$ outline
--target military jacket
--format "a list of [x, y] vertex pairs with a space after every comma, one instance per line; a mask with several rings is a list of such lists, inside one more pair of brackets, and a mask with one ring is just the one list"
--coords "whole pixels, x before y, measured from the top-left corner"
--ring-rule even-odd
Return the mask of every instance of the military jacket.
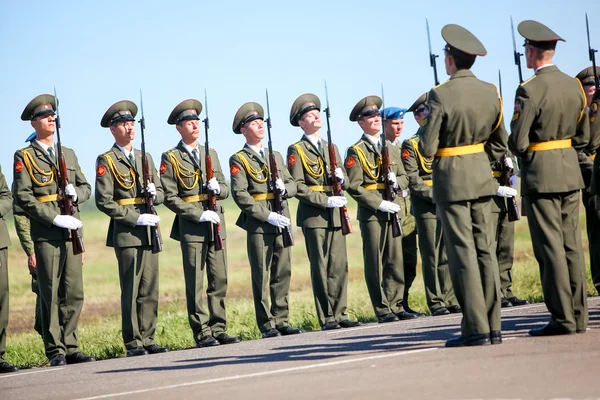
[[[30, 145], [15, 152], [14, 163], [13, 196], [17, 205], [31, 218], [31, 237], [33, 241], [68, 240], [70, 236], [70, 231], [56, 226], [52, 224], [56, 216], [62, 213], [57, 198], [59, 190], [58, 173], [58, 165], [51, 160], [46, 152], [36, 141], [32, 141]], [[83, 203], [89, 199], [91, 194], [91, 187], [87, 181], [81, 169], [76, 156], [72, 149], [62, 146], [62, 151], [65, 161], [69, 183], [74, 186], [77, 194], [77, 200], [74, 217], [80, 219], [78, 205]]]
[[[391, 213], [379, 211], [378, 208], [384, 198], [383, 184], [384, 180], [381, 152], [364, 134], [354, 145], [348, 148], [345, 163], [346, 171], [349, 178], [348, 192], [358, 203], [357, 219], [362, 221], [373, 220], [391, 220]], [[387, 145], [390, 157], [390, 170], [395, 173], [399, 187], [398, 195], [394, 202], [403, 207], [402, 191], [408, 189], [408, 177], [405, 171], [401, 160], [400, 149], [387, 141]], [[377, 184], [378, 190], [367, 190]]]
[[[207, 204], [207, 190], [205, 186], [207, 181], [206, 168], [206, 152], [204, 146], [198, 146], [199, 154], [199, 164], [180, 141], [176, 147], [162, 154], [160, 169], [161, 181], [165, 194], [164, 205], [176, 214], [171, 231], [170, 237], [176, 240], [186, 242], [201, 242], [214, 240], [212, 222], [198, 222]], [[218, 156], [214, 149], [210, 149], [209, 153], [211, 158], [213, 175], [219, 183], [221, 192], [217, 196], [218, 200], [226, 199], [229, 195], [229, 189], [222, 171]], [[222, 238], [226, 239], [226, 230], [223, 206], [217, 201], [217, 212], [221, 221], [220, 225]]]
[[[327, 141], [321, 139], [323, 155], [304, 135], [301, 140], [288, 147], [287, 158], [289, 171], [297, 186], [296, 196], [299, 200], [296, 219], [298, 227], [315, 228], [324, 228], [341, 227], [340, 212], [338, 208], [327, 208], [328, 198], [333, 195], [331, 184], [329, 145]], [[332, 144], [336, 158], [336, 163], [343, 162], [336, 146]], [[341, 188], [346, 189], [348, 185], [348, 178], [343, 168], [344, 174], [344, 181]]]
[[[600, 90], [597, 90], [592, 100], [589, 113], [590, 127], [590, 137], [600, 137]], [[600, 161], [599, 157], [595, 156], [594, 163], [594, 168], [593, 177], [591, 185], [591, 194], [600, 194]], [[597, 205], [597, 209], [600, 209], [600, 201]], [[598, 149], [596, 149], [596, 154], [598, 153]]]
[[[151, 245], [151, 226], [136, 226], [137, 221], [140, 215], [149, 212], [147, 205], [141, 201], [136, 204], [123, 204], [127, 201], [131, 202], [135, 199], [143, 199], [146, 185], [143, 183], [141, 150], [134, 149], [135, 167], [131, 165], [121, 150], [115, 144], [110, 150], [98, 156], [96, 163], [96, 176], [95, 199], [97, 208], [111, 218], [107, 236], [106, 245], [110, 247], [134, 247]], [[154, 205], [162, 204], [164, 198], [164, 192], [151, 155], [146, 152], [151, 180], [155, 184], [157, 193]]]
[[419, 132], [413, 136], [403, 141], [401, 148], [401, 156], [404, 167], [409, 179], [409, 187], [413, 200], [412, 205], [415, 216], [422, 218], [436, 218], [436, 207], [433, 201], [433, 192], [432, 171], [433, 158], [426, 158], [419, 152], [419, 140], [420, 142]]
[[[584, 187], [578, 159], [578, 152], [583, 151], [589, 143], [589, 123], [584, 92], [579, 81], [561, 72], [556, 66], [552, 65], [538, 70], [534, 76], [517, 87], [514, 113], [511, 125], [511, 135], [509, 139], [509, 145], [512, 152], [521, 159], [521, 192], [523, 196], [539, 193], [560, 193], [578, 190]], [[528, 149], [532, 143], [547, 142], [565, 139], [571, 139], [571, 147], [550, 150], [532, 151]]]
[[[498, 185], [492, 177], [490, 162], [499, 160], [506, 150], [507, 136], [502, 117], [502, 101], [495, 85], [478, 80], [470, 70], [459, 70], [446, 82], [432, 89], [428, 96], [429, 116], [422, 121], [419, 149], [424, 157], [430, 158], [435, 157], [433, 164], [433, 199], [437, 203], [464, 201], [495, 195]], [[484, 144], [484, 152], [452, 156], [436, 156], [439, 149], [452, 148]]]
[[11, 211], [13, 205], [13, 201], [11, 192], [7, 184], [4, 174], [0, 170], [0, 249], [7, 248], [11, 243], [9, 233], [7, 228], [5, 219], [6, 215]]
[[[273, 201], [266, 198], [269, 192], [270, 171], [267, 148], [265, 153], [266, 160], [262, 158], [246, 144], [242, 150], [231, 156], [229, 161], [230, 169], [232, 195], [235, 202], [241, 210], [240, 215], [235, 224], [250, 233], [278, 233], [279, 229], [267, 222], [268, 215], [274, 211]], [[296, 183], [288, 171], [279, 152], [274, 151], [274, 155], [277, 166], [278, 175], [283, 180], [286, 190], [283, 203], [283, 215], [290, 218], [289, 207], [286, 198], [294, 197], [297, 192]]]

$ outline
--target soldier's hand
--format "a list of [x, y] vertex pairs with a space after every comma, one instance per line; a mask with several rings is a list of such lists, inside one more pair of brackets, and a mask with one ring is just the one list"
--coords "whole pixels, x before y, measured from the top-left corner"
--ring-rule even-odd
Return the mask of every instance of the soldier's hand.
[[504, 186], [499, 186], [496, 195], [498, 196], [507, 198], [514, 197], [517, 195], [517, 190], [514, 189], [510, 187]]
[[287, 227], [291, 225], [291, 220], [288, 218], [284, 216], [274, 212], [271, 212], [268, 217], [267, 220], [268, 223], [279, 228], [282, 228]]
[[285, 194], [286, 190], [285, 185], [282, 179], [280, 178], [278, 178], [275, 183], [276, 188], [282, 193], [280, 194]]
[[512, 159], [509, 157], [505, 157], [504, 161], [504, 165], [509, 169], [514, 169], [514, 167]]
[[200, 217], [199, 222], [208, 222], [216, 224], [220, 224], [220, 219], [219, 215], [215, 212], [211, 210], [205, 210]]
[[72, 230], [81, 228], [83, 224], [80, 220], [72, 216], [66, 215], [57, 215], [53, 221], [53, 225], [63, 228]]
[[335, 170], [335, 175], [341, 185], [342, 184], [344, 183], [344, 177], [342, 169], [339, 167], [338, 166]]
[[347, 204], [347, 200], [345, 197], [341, 196], [332, 196], [328, 198], [327, 208], [339, 208], [344, 206]]
[[387, 177], [390, 182], [391, 183], [392, 183], [394, 189], [396, 190], [398, 189], [398, 185], [396, 176], [394, 172], [390, 171]]
[[383, 200], [378, 207], [378, 210], [389, 213], [395, 213], [400, 211], [401, 209], [400, 205], [397, 204], [386, 200]]
[[32, 273], [32, 275], [36, 273], [36, 266], [37, 266], [35, 253], [28, 256], [28, 268], [31, 275]]
[[149, 182], [146, 188], [147, 192], [151, 194], [153, 198], [153, 202], [156, 198], [157, 192], [155, 184], [151, 182]]
[[74, 202], [76, 202], [78, 197], [76, 191], [75, 186], [74, 188], [73, 184], [69, 183], [65, 188], [65, 194], [71, 197]]
[[136, 223], [137, 226], [155, 226], [159, 224], [160, 218], [158, 215], [150, 214], [141, 214], [138, 219]]
[[216, 178], [214, 177], [208, 181], [207, 185], [207, 189], [213, 191], [216, 195], [220, 194], [220, 186]]

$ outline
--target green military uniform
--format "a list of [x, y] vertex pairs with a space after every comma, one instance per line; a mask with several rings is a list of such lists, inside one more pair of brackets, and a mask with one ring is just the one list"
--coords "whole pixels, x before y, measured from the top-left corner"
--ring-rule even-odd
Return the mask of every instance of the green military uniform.
[[[600, 146], [600, 130], [595, 132], [590, 130], [590, 139], [588, 145], [583, 151], [579, 152], [579, 161], [584, 182], [585, 187], [582, 191], [582, 198], [585, 209], [590, 265], [592, 280], [598, 293], [600, 293], [600, 220], [596, 212], [596, 204], [600, 204], [600, 198], [596, 195], [591, 193], [591, 187], [594, 162], [597, 150]], [[596, 73], [594, 74], [593, 67], [588, 67], [581, 71], [576, 77], [581, 83], [583, 87], [595, 85], [595, 81], [594, 76], [600, 76], [600, 67], [596, 67]], [[591, 114], [594, 108], [593, 103], [589, 106], [590, 120], [594, 117]]]
[[[586, 331], [588, 320], [586, 297], [584, 259], [578, 220], [580, 196], [578, 191], [584, 187], [578, 163], [578, 153], [588, 146], [590, 128], [584, 92], [579, 81], [562, 73], [555, 65], [548, 65], [537, 70], [534, 76], [517, 88], [514, 112], [509, 143], [511, 151], [522, 159], [521, 172], [521, 193], [525, 200], [524, 205], [531, 234], [535, 258], [539, 264], [545, 302], [552, 316], [549, 324], [542, 328], [529, 331], [533, 335], [551, 335]], [[543, 25], [534, 21], [523, 21], [517, 29], [527, 39], [525, 45], [534, 47], [533, 51], [553, 49], [560, 37]]]
[[492, 229], [491, 201], [499, 186], [492, 177], [489, 159], [497, 161], [506, 150], [507, 135], [502, 119], [502, 105], [497, 88], [476, 78], [469, 69], [477, 55], [486, 55], [486, 50], [476, 37], [463, 27], [451, 24], [442, 28], [442, 35], [447, 43], [445, 50], [447, 57], [464, 61], [461, 68], [454, 64], [456, 69], [448, 81], [429, 91], [427, 103], [431, 113], [423, 120], [419, 149], [425, 158], [436, 157], [433, 164], [433, 199], [437, 206], [437, 216], [441, 219], [454, 289], [463, 313], [461, 328], [461, 337], [447, 341], [446, 346], [482, 345], [490, 342], [499, 343], [501, 339], [499, 274], [496, 257], [493, 250], [494, 235]]
[[[342, 234], [342, 218], [338, 207], [328, 207], [328, 202], [333, 193], [330, 152], [329, 146], [332, 146], [337, 162], [341, 159], [337, 147], [319, 138], [317, 144], [305, 134], [300, 141], [288, 147], [287, 155], [288, 169], [297, 186], [296, 196], [299, 200], [296, 219], [298, 226], [302, 228], [305, 239], [306, 248], [310, 264], [311, 279], [318, 320], [323, 329], [335, 329], [341, 327], [357, 326], [357, 322], [349, 321], [347, 311], [347, 296], [348, 264], [346, 246], [346, 236]], [[321, 108], [320, 100], [315, 94], [305, 94], [298, 97], [293, 103], [290, 114], [290, 121], [293, 126], [299, 126], [299, 120], [304, 114]], [[343, 174], [342, 189], [347, 189], [348, 176], [340, 169]]]
[[[36, 257], [39, 292], [42, 299], [42, 328], [46, 354], [52, 365], [64, 365], [64, 356], [76, 358], [70, 362], [83, 362], [77, 359], [81, 354], [78, 347], [77, 326], [83, 303], [82, 256], [74, 254], [69, 230], [54, 225], [56, 217], [61, 214], [58, 191], [56, 151], [51, 147], [52, 153], [36, 140], [26, 147], [15, 152], [14, 166], [13, 194], [16, 204], [30, 217], [31, 227], [30, 231]], [[68, 180], [75, 188], [77, 195], [76, 206], [90, 199], [91, 187], [86, 180], [73, 150], [63, 146], [62, 151], [65, 160]], [[40, 95], [32, 100], [25, 109], [21, 117], [22, 120], [32, 120], [41, 115], [53, 114], [57, 104], [53, 95]], [[78, 207], [72, 216], [80, 220]], [[84, 361], [93, 361], [88, 358]]]
[[[143, 347], [149, 351], [155, 346], [154, 341], [158, 309], [159, 254], [152, 251], [152, 226], [137, 225], [140, 215], [149, 213], [145, 200], [144, 193], [146, 186], [142, 176], [142, 155], [140, 150], [132, 149], [134, 161], [129, 160], [116, 144], [111, 149], [97, 156], [96, 165], [95, 203], [99, 210], [111, 218], [107, 235], [106, 245], [114, 248], [118, 263], [121, 292], [122, 336], [129, 355], [134, 355], [131, 351], [139, 350]], [[102, 119], [101, 126], [106, 127], [122, 121], [134, 121], [134, 117], [137, 113], [137, 106], [129, 101], [119, 101], [109, 108]], [[151, 181], [156, 187], [155, 205], [161, 204], [164, 199], [164, 193], [151, 155], [146, 153]]]
[[[380, 322], [386, 322], [417, 317], [404, 310], [403, 303], [405, 288], [402, 247], [402, 237], [392, 237], [392, 213], [380, 211], [379, 207], [384, 199], [383, 184], [384, 178], [381, 149], [365, 134], [356, 143], [347, 150], [345, 165], [349, 180], [348, 192], [358, 203], [357, 218], [359, 222], [363, 244], [363, 256], [365, 279], [374, 311]], [[354, 121], [377, 114], [382, 104], [381, 97], [369, 96], [360, 100], [350, 114], [350, 120]], [[399, 149], [388, 142], [388, 148], [390, 159], [390, 170], [397, 178], [398, 190], [402, 191], [408, 189], [408, 178], [401, 161]], [[401, 195], [395, 198], [393, 202], [401, 206], [404, 202]]]
[[[291, 275], [291, 248], [284, 247], [281, 230], [267, 222], [269, 216], [274, 209], [272, 198], [272, 189], [269, 189], [270, 169], [268, 154], [261, 155], [246, 144], [242, 150], [233, 155], [229, 159], [232, 195], [241, 212], [235, 224], [247, 232], [247, 251], [251, 270], [253, 295], [257, 324], [264, 337], [277, 334], [274, 330], [286, 332], [291, 328], [288, 323], [289, 311], [289, 290]], [[278, 173], [285, 185], [285, 190], [282, 214], [290, 219], [290, 213], [286, 198], [294, 197], [297, 192], [296, 184], [286, 168], [280, 153], [273, 151]], [[265, 113], [258, 103], [246, 103], [237, 111], [233, 124], [233, 131], [240, 135], [242, 126], [256, 119], [263, 119]]]
[[[595, 198], [595, 204], [596, 220], [600, 220], [600, 157], [597, 157], [598, 151], [597, 149], [594, 157], [593, 172], [590, 188], [590, 192]], [[596, 90], [591, 103], [589, 111], [590, 129], [590, 137], [600, 137], [600, 118], [598, 114], [598, 110], [600, 107], [600, 90]], [[600, 260], [600, 246], [597, 241], [597, 238], [593, 243], [593, 248], [591, 241], [589, 246], [590, 258], [593, 251], [595, 260]], [[592, 271], [592, 279], [596, 288], [596, 291], [600, 294], [600, 270]]]
[[[198, 145], [194, 150], [181, 140], [177, 146], [162, 154], [162, 160], [160, 168], [161, 181], [165, 194], [165, 205], [176, 214], [170, 237], [180, 242], [183, 260], [188, 318], [195, 340], [202, 348], [206, 341], [200, 342], [204, 337], [211, 336], [218, 338], [222, 337], [226, 329], [226, 317], [225, 300], [227, 289], [227, 266], [226, 229], [223, 206], [217, 201], [216, 207], [220, 220], [219, 228], [223, 243], [223, 249], [215, 250], [214, 225], [210, 222], [200, 222], [200, 218], [207, 206], [208, 199], [206, 154], [206, 147]], [[182, 102], [176, 106], [168, 119], [168, 123], [173, 125], [199, 119], [198, 115], [203, 108], [199, 101], [191, 99]], [[222, 171], [217, 153], [211, 148], [210, 153], [212, 173], [219, 183], [220, 191], [216, 196], [218, 200], [225, 200], [229, 195], [229, 189]], [[208, 314], [203, 304], [204, 272], [205, 268], [208, 282], [207, 293]], [[209, 340], [210, 345], [216, 345], [220, 342]]]

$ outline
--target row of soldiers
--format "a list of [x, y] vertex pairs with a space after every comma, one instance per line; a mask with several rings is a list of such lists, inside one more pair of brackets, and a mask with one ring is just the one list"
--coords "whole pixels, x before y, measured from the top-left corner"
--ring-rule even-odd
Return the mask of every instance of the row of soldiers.
[[[158, 304], [158, 254], [151, 246], [160, 218], [148, 209], [148, 194], [154, 204], [164, 204], [176, 214], [170, 236], [181, 244], [189, 321], [197, 347], [238, 343], [240, 339], [226, 334], [225, 296], [227, 287], [226, 228], [220, 203], [212, 211], [205, 204], [211, 194], [222, 200], [231, 195], [241, 211], [236, 224], [246, 230], [256, 321], [264, 339], [303, 332], [289, 325], [288, 298], [291, 273], [291, 251], [284, 235], [292, 223], [286, 198], [298, 197], [297, 223], [304, 234], [318, 319], [324, 330], [359, 326], [347, 314], [347, 261], [343, 211], [347, 201], [342, 192], [334, 193], [333, 181], [357, 201], [366, 285], [379, 323], [417, 318], [408, 305], [408, 289], [415, 277], [414, 267], [404, 268], [417, 239], [406, 223], [415, 216], [428, 305], [433, 316], [462, 311], [461, 335], [445, 342], [450, 347], [501, 343], [500, 307], [527, 304], [510, 291], [514, 224], [508, 222], [506, 199], [518, 194], [513, 188], [498, 184], [499, 170], [516, 169], [508, 149], [520, 160], [523, 202], [529, 223], [535, 256], [539, 263], [545, 300], [552, 317], [549, 325], [529, 331], [534, 336], [585, 332], [587, 324], [583, 254], [578, 225], [579, 190], [590, 185], [589, 198], [596, 194], [600, 164], [593, 162], [600, 133], [596, 117], [600, 97], [588, 88], [595, 71], [586, 68], [574, 81], [550, 62], [559, 36], [539, 22], [525, 20], [518, 28], [524, 38], [527, 64], [536, 74], [517, 89], [510, 140], [504, 127], [501, 96], [493, 85], [478, 80], [470, 70], [477, 57], [487, 54], [485, 48], [471, 32], [457, 25], [446, 25], [441, 33], [446, 43], [444, 63], [450, 80], [420, 97], [409, 109], [382, 108], [382, 98], [368, 95], [356, 104], [349, 116], [363, 130], [362, 138], [347, 150], [343, 169], [334, 164], [341, 159], [337, 147], [321, 138], [320, 98], [312, 94], [300, 95], [292, 105], [289, 121], [303, 130], [302, 139], [288, 148], [287, 166], [279, 152], [265, 153], [265, 115], [261, 104], [250, 102], [238, 108], [231, 130], [245, 137], [246, 145], [229, 159], [230, 185], [226, 182], [216, 151], [199, 145], [201, 102], [191, 99], [179, 103], [166, 120], [182, 135], [179, 144], [162, 155], [158, 176], [151, 155], [147, 155], [150, 178], [141, 177], [142, 153], [133, 147], [137, 106], [129, 100], [113, 104], [101, 119], [101, 127], [109, 128], [116, 141], [113, 147], [96, 158], [96, 206], [111, 218], [106, 245], [115, 248], [121, 288], [122, 333], [128, 357], [169, 351], [154, 342]], [[79, 351], [76, 327], [83, 302], [82, 254], [74, 255], [72, 232], [83, 226], [76, 206], [74, 215], [62, 215], [58, 201], [68, 195], [77, 206], [90, 198], [91, 191], [72, 149], [63, 147], [69, 184], [59, 193], [54, 139], [56, 100], [52, 95], [39, 95], [26, 106], [21, 118], [30, 122], [36, 133], [29, 146], [15, 152], [13, 194], [0, 174], [0, 215], [4, 216], [13, 206], [30, 221], [40, 298], [41, 332], [51, 367], [95, 360]], [[0, 372], [16, 370], [3, 360], [8, 299], [6, 266], [8, 234], [2, 220], [0, 248], [1, 280]], [[399, 148], [391, 144], [399, 137], [405, 112], [412, 112], [421, 128]], [[403, 216], [405, 235], [394, 234], [395, 218]], [[587, 200], [588, 218], [598, 220], [596, 205]], [[202, 302], [206, 269], [208, 312]], [[214, 162], [207, 174], [206, 151]], [[271, 200], [282, 195], [280, 208]], [[386, 185], [390, 185], [395, 195], [387, 196]], [[581, 171], [590, 172], [585, 185]]]

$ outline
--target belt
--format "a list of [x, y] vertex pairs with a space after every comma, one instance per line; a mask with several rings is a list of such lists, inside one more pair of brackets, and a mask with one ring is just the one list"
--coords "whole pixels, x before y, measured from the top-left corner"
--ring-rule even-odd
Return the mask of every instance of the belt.
[[314, 185], [312, 186], [308, 186], [308, 188], [314, 191], [321, 192], [329, 192], [333, 191], [333, 187], [332, 186]]
[[120, 205], [137, 205], [146, 204], [146, 198], [144, 197], [138, 197], [134, 198], [128, 198], [120, 199], [116, 200], [116, 203]]
[[274, 197], [273, 193], [261, 193], [257, 194], [252, 194], [252, 197], [256, 200], [260, 201], [261, 200], [270, 200], [274, 199]]
[[423, 183], [428, 186], [433, 186], [433, 180], [429, 179], [430, 180], [423, 180]]
[[551, 150], [568, 148], [572, 147], [572, 143], [571, 139], [566, 139], [562, 140], [554, 140], [543, 142], [531, 143], [528, 147], [528, 151], [538, 151]]
[[48, 202], [62, 200], [63, 197], [57, 194], [50, 194], [52, 195], [47, 195], [36, 197], [36, 198], [38, 201], [43, 203]]
[[445, 157], [463, 155], [471, 154], [480, 153], [484, 152], [484, 146], [483, 142], [478, 144], [468, 145], [452, 147], [445, 148], [441, 148], [436, 152], [435, 156], [440, 157]]
[[375, 190], [381, 190], [385, 189], [385, 184], [383, 183], [375, 183], [371, 184], [366, 184], [361, 186], [366, 190], [370, 190], [368, 191]]
[[496, 178], [497, 178], [501, 177], [502, 173], [499, 171], [492, 171], [492, 176]]
[[188, 203], [198, 202], [207, 200], [208, 198], [207, 194], [202, 194], [198, 195], [193, 195], [180, 198], [185, 202]]

